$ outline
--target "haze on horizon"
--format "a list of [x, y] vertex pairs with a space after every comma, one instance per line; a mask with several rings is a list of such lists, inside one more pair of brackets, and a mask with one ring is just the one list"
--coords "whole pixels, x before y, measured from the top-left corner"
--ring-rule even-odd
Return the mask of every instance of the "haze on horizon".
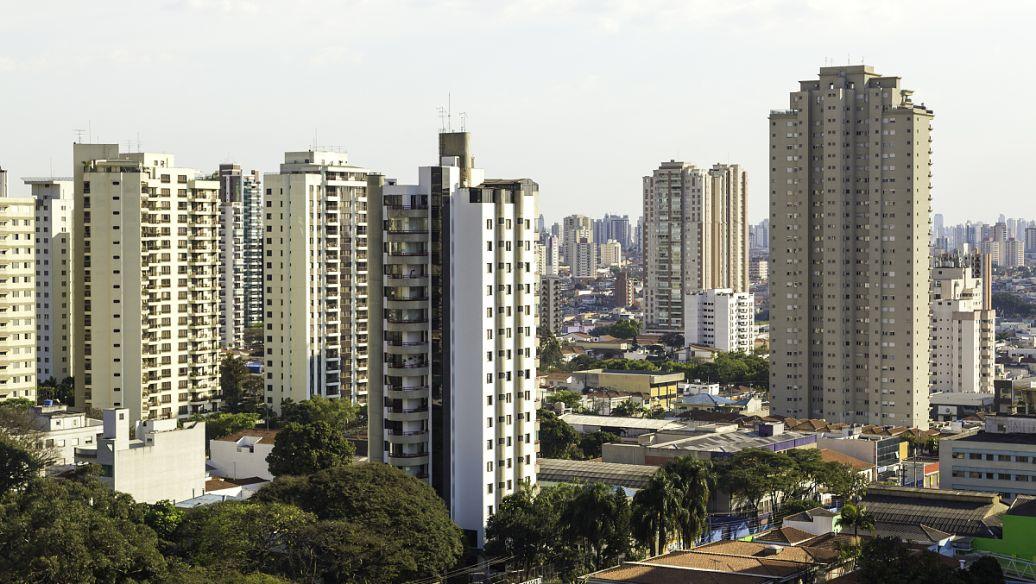
[[916, 100], [934, 108], [934, 211], [945, 215], [946, 225], [972, 219], [994, 222], [997, 215], [1036, 218], [1036, 192], [1020, 177], [1036, 154], [1036, 80], [1018, 65], [1035, 52], [1031, 32], [1036, 3], [1003, 2], [978, 5], [957, 0], [888, 1], [694, 0], [528, 0], [520, 2], [402, 0], [368, 1], [197, 0], [61, 2], [9, 3], [0, 22], [0, 166], [9, 170], [11, 193], [26, 193], [19, 176], [71, 175], [71, 145], [78, 129], [90, 130], [94, 142], [141, 143], [144, 150], [174, 153], [181, 165], [208, 171], [229, 160], [265, 172], [275, 171], [283, 152], [317, 145], [347, 148], [352, 162], [406, 182], [416, 180], [417, 167], [434, 163], [440, 106], [451, 96], [455, 130], [464, 111], [479, 165], [492, 177], [530, 176], [541, 185], [540, 209], [551, 222], [569, 214], [641, 214], [641, 178], [663, 160], [676, 159], [703, 165], [735, 161], [748, 169], [751, 222], [767, 217], [767, 113], [785, 107], [799, 79], [814, 78], [820, 66], [867, 63], [884, 75], [899, 75]]

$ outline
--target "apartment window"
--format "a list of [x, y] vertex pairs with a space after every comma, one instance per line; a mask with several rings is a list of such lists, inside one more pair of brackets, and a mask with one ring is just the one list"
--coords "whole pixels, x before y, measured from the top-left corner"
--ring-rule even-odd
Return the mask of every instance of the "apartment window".
[[492, 439], [488, 439], [490, 440], [487, 440], [487, 450], [492, 450], [493, 446]]

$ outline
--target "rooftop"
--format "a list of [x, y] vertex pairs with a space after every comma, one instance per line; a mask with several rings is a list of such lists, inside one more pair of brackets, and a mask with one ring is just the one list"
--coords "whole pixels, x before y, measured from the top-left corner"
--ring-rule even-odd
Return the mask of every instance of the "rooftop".
[[997, 494], [990, 493], [880, 486], [871, 485], [861, 503], [875, 516], [881, 532], [900, 530], [915, 531], [922, 526], [955, 535], [966, 536], [989, 536], [992, 532], [991, 527], [1001, 524], [997, 516], [1007, 510], [1007, 506], [1001, 502]]
[[636, 489], [641, 489], [645, 487], [648, 481], [657, 471], [657, 467], [651, 466], [593, 461], [585, 461], [538, 458], [539, 469], [537, 475], [537, 480], [559, 483], [587, 483], [598, 482], [610, 485], [619, 486]]
[[701, 451], [717, 453], [735, 453], [747, 448], [762, 448], [773, 449], [778, 445], [785, 445], [789, 442], [793, 442], [797, 446], [816, 443], [816, 435], [811, 433], [791, 432], [786, 431], [775, 436], [762, 436], [758, 432], [750, 430], [737, 430], [728, 432], [716, 432], [702, 433], [652, 445], [654, 448]]
[[648, 418], [591, 415], [587, 414], [565, 414], [559, 417], [570, 425], [612, 427], [651, 430], [658, 430], [683, 428], [684, 424], [676, 420]]
[[215, 440], [230, 442], [236, 442], [245, 437], [250, 437], [257, 438], [256, 442], [265, 442], [272, 445], [279, 430], [275, 429], [254, 428], [238, 431]]
[[874, 465], [864, 460], [836, 451], [824, 448], [820, 448], [821, 459], [825, 462], [834, 462], [848, 465], [859, 471], [873, 468]]
[[981, 430], [973, 434], [954, 438], [958, 442], [975, 442], [1005, 444], [1025, 444], [1036, 445], [1036, 434], [1030, 433], [1003, 433], [987, 432]]

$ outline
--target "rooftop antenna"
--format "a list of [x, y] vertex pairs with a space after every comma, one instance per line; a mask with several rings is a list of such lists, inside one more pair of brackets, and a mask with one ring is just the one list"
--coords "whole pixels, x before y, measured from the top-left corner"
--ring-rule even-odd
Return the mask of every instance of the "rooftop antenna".
[[466, 116], [467, 116], [466, 112], [461, 112], [459, 113], [460, 121], [460, 131], [462, 132], [466, 132]]
[[142, 144], [139, 131], [138, 131], [136, 135], [137, 141], [137, 148], [138, 152], [143, 152]]
[[83, 137], [87, 130], [83, 129], [73, 129], [73, 133], [74, 132], [76, 136], [75, 143], [83, 143]]
[[93, 143], [94, 141], [92, 135], [92, 121], [88, 120], [88, 139], [89, 143]]
[[447, 124], [446, 119], [447, 115], [446, 110], [443, 106], [438, 106], [436, 109], [438, 115], [440, 119], [440, 133], [445, 133], [447, 130]]

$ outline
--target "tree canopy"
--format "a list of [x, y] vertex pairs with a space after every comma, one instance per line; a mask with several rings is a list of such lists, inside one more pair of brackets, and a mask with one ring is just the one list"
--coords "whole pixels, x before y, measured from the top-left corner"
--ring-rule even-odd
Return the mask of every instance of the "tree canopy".
[[355, 448], [345, 435], [344, 428], [326, 421], [319, 420], [304, 424], [293, 422], [286, 425], [277, 433], [272, 451], [267, 457], [270, 473], [276, 476], [287, 475], [303, 475], [350, 463], [355, 452]]

